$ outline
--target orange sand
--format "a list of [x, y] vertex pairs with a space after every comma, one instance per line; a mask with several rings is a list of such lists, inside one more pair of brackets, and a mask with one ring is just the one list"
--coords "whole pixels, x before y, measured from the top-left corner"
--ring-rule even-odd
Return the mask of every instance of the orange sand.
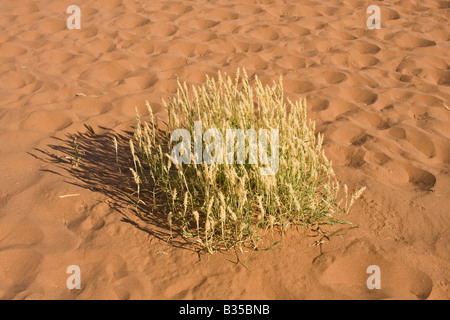
[[[171, 1], [93, 0], [89, 1], [0, 0], [0, 299], [416, 299], [449, 299], [450, 266], [449, 228], [450, 186], [450, 139], [449, 1], [425, 0], [407, 0], [365, 1], [361, 0], [289, 1]], [[307, 246], [317, 239], [307, 237], [308, 232], [292, 230], [280, 245], [269, 252], [246, 252], [247, 264], [238, 263], [234, 252], [199, 257], [195, 252], [171, 246], [153, 236], [153, 226], [139, 219], [124, 222], [124, 216], [134, 217], [130, 209], [111, 207], [110, 194], [99, 191], [107, 178], [100, 172], [84, 175], [85, 182], [70, 173], [71, 165], [66, 161], [67, 135], [86, 131], [85, 123], [99, 135], [110, 129], [119, 134], [134, 124], [134, 107], [145, 110], [145, 99], [150, 102], [155, 113], [163, 117], [161, 99], [170, 97], [176, 88], [176, 76], [190, 84], [199, 84], [219, 70], [234, 74], [237, 67], [245, 67], [250, 75], [257, 73], [266, 84], [283, 76], [286, 96], [292, 99], [307, 97], [309, 117], [317, 122], [317, 130], [325, 134], [324, 148], [334, 167], [339, 179], [354, 190], [364, 185], [368, 187], [347, 218], [360, 227], [341, 238], [335, 237], [319, 246]], [[82, 15], [81, 31], [66, 29], [67, 7], [72, 4], [80, 4]], [[366, 8], [372, 4], [381, 6], [382, 29], [368, 31]], [[66, 286], [68, 265], [78, 265], [81, 269], [82, 290], [69, 290]], [[368, 290], [366, 268], [374, 264], [381, 268], [381, 290]], [[112, 144], [101, 143], [81, 157], [102, 159], [95, 152], [114, 148]]]

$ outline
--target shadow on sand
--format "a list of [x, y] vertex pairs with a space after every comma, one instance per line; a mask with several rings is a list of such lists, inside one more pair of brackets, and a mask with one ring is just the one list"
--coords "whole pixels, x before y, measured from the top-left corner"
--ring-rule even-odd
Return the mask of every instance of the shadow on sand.
[[[35, 153], [28, 153], [37, 159], [53, 165], [55, 170], [44, 169], [42, 170], [65, 177], [67, 183], [87, 189], [94, 192], [98, 192], [108, 197], [110, 207], [122, 214], [122, 221], [129, 223], [152, 236], [163, 241], [168, 242], [173, 246], [198, 252], [200, 248], [187, 239], [176, 235], [177, 231], [170, 228], [164, 208], [164, 199], [153, 196], [152, 186], [146, 185], [147, 189], [138, 193], [130, 168], [134, 167], [130, 147], [130, 141], [135, 133], [128, 131], [118, 133], [108, 128], [98, 127], [103, 133], [97, 134], [92, 127], [86, 125], [86, 132], [67, 135], [65, 139], [53, 137], [55, 144], [48, 144], [49, 150], [35, 149]], [[115, 148], [114, 138], [117, 142], [117, 153]]]

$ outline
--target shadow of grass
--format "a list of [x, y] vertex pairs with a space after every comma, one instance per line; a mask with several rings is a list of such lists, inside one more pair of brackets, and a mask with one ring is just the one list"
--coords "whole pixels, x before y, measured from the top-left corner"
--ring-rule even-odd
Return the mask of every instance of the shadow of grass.
[[[87, 131], [67, 135], [65, 139], [53, 137], [56, 143], [48, 145], [49, 150], [35, 149], [35, 153], [28, 153], [33, 157], [50, 164], [55, 167], [55, 170], [41, 170], [65, 177], [67, 183], [105, 195], [108, 199], [108, 205], [122, 215], [122, 221], [130, 224], [156, 238], [177, 247], [198, 252], [199, 248], [186, 238], [175, 236], [177, 230], [171, 229], [167, 220], [167, 214], [164, 209], [165, 201], [162, 197], [155, 197], [156, 192], [153, 185], [147, 183], [144, 190], [137, 192], [137, 187], [130, 169], [134, 166], [130, 146], [130, 140], [135, 132], [127, 131], [119, 133], [107, 128], [99, 127], [103, 133], [97, 135], [91, 126], [85, 125]], [[117, 150], [114, 142], [115, 138], [117, 142]]]

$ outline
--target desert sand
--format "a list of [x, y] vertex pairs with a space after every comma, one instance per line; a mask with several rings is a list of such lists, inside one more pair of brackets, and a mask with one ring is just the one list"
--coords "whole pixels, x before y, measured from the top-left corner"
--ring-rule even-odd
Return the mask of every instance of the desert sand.
[[[449, 0], [389, 0], [383, 1], [341, 0], [152, 1], [112, 0], [66, 1], [58, 0], [0, 0], [0, 299], [450, 299], [450, 142], [450, 23]], [[215, 76], [219, 70], [233, 74], [238, 67], [245, 67], [250, 76], [256, 74], [267, 84], [283, 76], [286, 96], [292, 99], [307, 98], [309, 118], [317, 122], [317, 131], [325, 135], [324, 148], [340, 180], [354, 190], [368, 186], [362, 197], [357, 201], [346, 219], [360, 227], [316, 246], [309, 231], [291, 229], [280, 244], [270, 251], [246, 251], [244, 256], [229, 251], [207, 256], [165, 242], [163, 230], [141, 218], [116, 196], [117, 171], [111, 160], [113, 145], [107, 134], [124, 134], [133, 129], [136, 107], [145, 115], [145, 100], [149, 101], [155, 114], [165, 117], [161, 101], [175, 95], [177, 77], [189, 84], [202, 84], [206, 75]], [[92, 171], [74, 170], [70, 162], [71, 142], [67, 135], [79, 135], [81, 163]], [[66, 7], [74, 3], [81, 7], [81, 29], [68, 30]], [[381, 289], [368, 290], [366, 268], [375, 264], [381, 269]], [[381, 9], [381, 29], [367, 29], [367, 6], [378, 5]], [[66, 288], [69, 265], [79, 265], [81, 272], [81, 289]]]

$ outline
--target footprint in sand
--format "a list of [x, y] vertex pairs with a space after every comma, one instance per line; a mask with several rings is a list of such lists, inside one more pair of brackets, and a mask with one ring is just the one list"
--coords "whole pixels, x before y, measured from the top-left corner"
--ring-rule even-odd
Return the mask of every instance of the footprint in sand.
[[406, 48], [414, 48], [421, 47], [436, 46], [436, 42], [420, 37], [413, 35], [410, 32], [400, 31], [392, 34], [388, 34], [384, 37], [385, 39], [386, 40], [391, 41], [397, 44], [398, 46]]
[[13, 299], [18, 294], [26, 290], [30, 283], [32, 283], [39, 273], [39, 268], [41, 264], [43, 257], [37, 250], [30, 249], [16, 248], [18, 249], [0, 250], [0, 299], [4, 299], [6, 300]]
[[[430, 294], [433, 288], [433, 283], [426, 273], [401, 263], [391, 261], [383, 256], [376, 248], [366, 241], [357, 240], [351, 243], [337, 259], [331, 258], [325, 259], [323, 255], [318, 257], [314, 262], [318, 267], [325, 268], [325, 270], [320, 277], [321, 284], [329, 287], [330, 289], [343, 296], [351, 299], [356, 297], [368, 299], [426, 299]], [[380, 275], [381, 289], [369, 289], [367, 285], [367, 280], [373, 273], [367, 273], [368, 266], [377, 265], [380, 269]]]
[[26, 119], [21, 122], [20, 127], [22, 129], [30, 129], [37, 130], [45, 132], [56, 132], [68, 127], [72, 124], [72, 117], [68, 116], [66, 113], [57, 111], [38, 110], [31, 113]]
[[4, 43], [0, 44], [0, 58], [1, 56], [6, 57], [14, 57], [25, 54], [27, 51], [26, 49], [20, 46], [14, 44], [8, 43]]
[[321, 80], [327, 84], [337, 84], [342, 82], [347, 79], [347, 75], [345, 73], [338, 71], [323, 71], [319, 78]]
[[140, 27], [150, 22], [150, 20], [138, 14], [132, 13], [124, 13], [117, 18], [113, 20], [114, 25], [120, 28], [125, 29], [131, 29]]

